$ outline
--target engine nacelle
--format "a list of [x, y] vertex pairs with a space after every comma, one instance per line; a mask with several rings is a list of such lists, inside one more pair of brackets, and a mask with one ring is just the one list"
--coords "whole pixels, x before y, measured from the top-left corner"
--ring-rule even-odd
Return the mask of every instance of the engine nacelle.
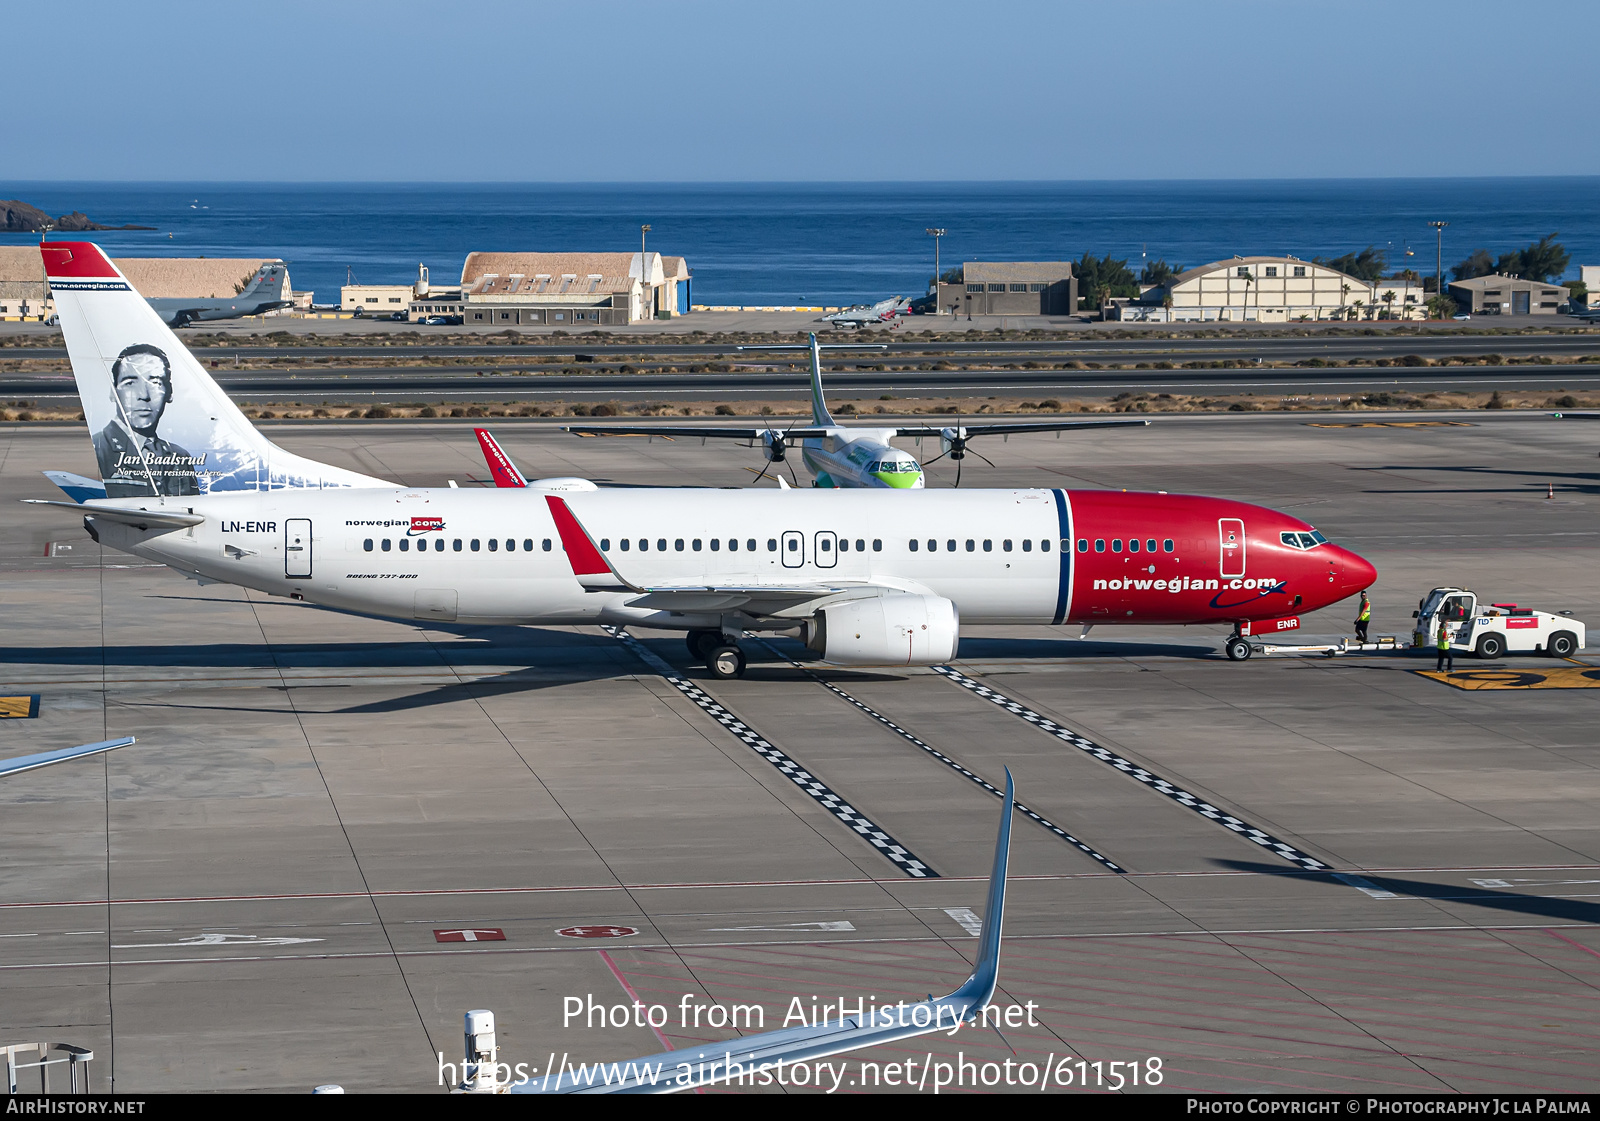
[[852, 600], [822, 608], [812, 623], [807, 645], [829, 663], [841, 665], [929, 665], [948, 661], [956, 655], [960, 618], [953, 602], [938, 596], [898, 593], [877, 597]]

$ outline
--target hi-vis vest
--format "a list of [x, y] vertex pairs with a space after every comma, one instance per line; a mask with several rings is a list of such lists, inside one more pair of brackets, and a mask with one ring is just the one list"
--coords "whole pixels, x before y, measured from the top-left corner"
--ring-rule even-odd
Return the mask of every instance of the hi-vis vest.
[[1446, 625], [1442, 621], [1439, 627], [1437, 643], [1437, 649], [1441, 650], [1445, 650], [1449, 649], [1451, 642], [1450, 634]]
[[1361, 607], [1358, 617], [1358, 621], [1362, 622], [1366, 622], [1370, 621], [1371, 613], [1371, 609], [1370, 602], [1364, 602]]

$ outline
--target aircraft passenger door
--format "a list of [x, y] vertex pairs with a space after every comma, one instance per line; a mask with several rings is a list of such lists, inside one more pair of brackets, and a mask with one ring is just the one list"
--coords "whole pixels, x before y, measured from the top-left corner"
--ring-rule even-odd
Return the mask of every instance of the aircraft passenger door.
[[797, 531], [788, 531], [783, 534], [781, 542], [781, 554], [783, 566], [789, 568], [797, 568], [802, 566], [805, 560], [804, 535]]
[[1246, 541], [1243, 521], [1239, 519], [1219, 519], [1220, 553], [1220, 576], [1226, 578], [1244, 576], [1246, 567]]
[[821, 531], [815, 534], [813, 558], [816, 565], [821, 568], [831, 568], [836, 566], [836, 553], [837, 543], [836, 534], [831, 531]]
[[289, 578], [310, 578], [312, 574], [312, 542], [311, 523], [309, 519], [288, 519], [285, 523], [285, 575]]

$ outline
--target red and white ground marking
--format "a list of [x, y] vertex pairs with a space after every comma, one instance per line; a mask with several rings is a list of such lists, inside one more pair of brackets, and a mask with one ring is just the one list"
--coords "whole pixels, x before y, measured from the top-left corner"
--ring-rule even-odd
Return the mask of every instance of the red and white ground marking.
[[589, 939], [624, 938], [639, 934], [638, 928], [618, 925], [579, 925], [558, 929], [555, 933], [561, 937]]
[[459, 928], [457, 929], [436, 929], [433, 932], [438, 943], [459, 942], [506, 941], [504, 931], [499, 928]]

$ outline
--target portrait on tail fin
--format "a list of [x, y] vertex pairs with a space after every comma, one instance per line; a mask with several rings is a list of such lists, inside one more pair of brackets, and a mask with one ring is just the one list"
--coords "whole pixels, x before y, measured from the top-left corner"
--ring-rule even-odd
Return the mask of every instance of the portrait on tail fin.
[[108, 497], [131, 497], [152, 495], [181, 496], [201, 494], [199, 471], [204, 465], [204, 456], [194, 456], [182, 447], [161, 437], [158, 428], [172, 396], [172, 367], [165, 352], [151, 344], [139, 343], [124, 348], [110, 367], [114, 415], [92, 439]]

